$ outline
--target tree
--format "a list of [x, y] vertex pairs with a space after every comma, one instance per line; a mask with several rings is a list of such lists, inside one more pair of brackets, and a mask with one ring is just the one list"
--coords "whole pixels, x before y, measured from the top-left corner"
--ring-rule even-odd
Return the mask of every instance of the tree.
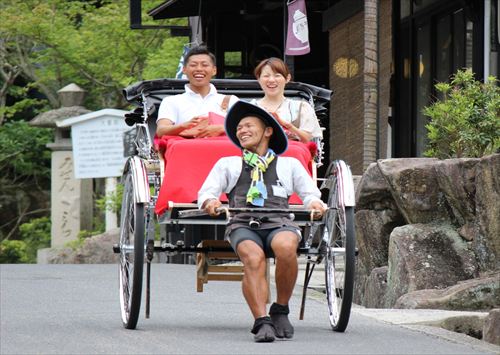
[[0, 129], [0, 172], [0, 213], [1, 218], [0, 229], [0, 240], [18, 238], [18, 228], [24, 222], [34, 217], [48, 215], [50, 197], [48, 191], [50, 187], [50, 151], [46, 148], [46, 144], [53, 140], [53, 131], [49, 129], [42, 129], [31, 127], [24, 121], [6, 122]]
[[[159, 74], [163, 77], [173, 76], [186, 38], [172, 38], [166, 29], [142, 31], [129, 29], [128, 16], [128, 1], [101, 1], [97, 2], [56, 0], [6, 0], [1, 3], [2, 20], [0, 24], [0, 65], [1, 69], [0, 124], [4, 117], [13, 116], [16, 111], [6, 104], [6, 94], [21, 97], [24, 93], [15, 88], [14, 80], [21, 75], [28, 83], [24, 89], [35, 87], [44, 97], [43, 102], [29, 102], [32, 104], [45, 105], [55, 108], [59, 106], [57, 90], [73, 81], [88, 92], [86, 106], [95, 110], [105, 107], [123, 108], [127, 105], [121, 94], [122, 88], [138, 80], [148, 79], [144, 74]], [[172, 24], [184, 24], [185, 20], [168, 20]], [[152, 7], [153, 1], [146, 1], [144, 5]], [[153, 63], [155, 68], [149, 67], [149, 60]], [[158, 64], [158, 58], [163, 59]]]
[[[35, 243], [19, 231], [19, 227], [34, 217], [43, 217], [49, 215], [50, 152], [45, 144], [53, 140], [51, 130], [29, 127], [26, 122], [36, 114], [60, 106], [56, 91], [73, 82], [87, 91], [85, 106], [91, 109], [114, 108], [124, 108], [128, 105], [120, 93], [124, 87], [136, 81], [161, 77], [172, 77], [175, 73], [186, 38], [172, 38], [168, 29], [159, 29], [142, 31], [129, 29], [128, 1], [96, 0], [92, 1], [76, 0], [1, 0], [0, 5], [1, 20], [0, 25], [0, 170], [0, 240], [3, 244], [2, 250], [9, 250], [9, 258], [26, 259], [26, 247], [29, 251]], [[186, 23], [186, 19], [163, 20], [163, 24], [181, 25]], [[157, 0], [143, 0], [143, 9], [150, 9], [157, 5]]]

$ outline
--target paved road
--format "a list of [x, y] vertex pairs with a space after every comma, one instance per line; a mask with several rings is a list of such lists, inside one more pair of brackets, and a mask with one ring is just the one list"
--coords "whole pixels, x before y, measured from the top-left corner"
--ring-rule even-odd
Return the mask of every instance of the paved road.
[[152, 272], [152, 292], [151, 319], [140, 318], [137, 330], [125, 330], [121, 324], [118, 302], [118, 269], [116, 265], [0, 265], [0, 354], [234, 354], [482, 354], [495, 352], [474, 342], [458, 340], [449, 340], [415, 329], [389, 324], [353, 311], [349, 327], [345, 333], [332, 333], [327, 319], [325, 302], [314, 298], [308, 299], [304, 321], [298, 321], [299, 292], [292, 300], [292, 321], [296, 327], [296, 337], [290, 341], [278, 341], [268, 344], [255, 344], [249, 331], [252, 320], [241, 295], [239, 282], [212, 282], [205, 286], [205, 293], [195, 292], [195, 271], [193, 266], [154, 264]]

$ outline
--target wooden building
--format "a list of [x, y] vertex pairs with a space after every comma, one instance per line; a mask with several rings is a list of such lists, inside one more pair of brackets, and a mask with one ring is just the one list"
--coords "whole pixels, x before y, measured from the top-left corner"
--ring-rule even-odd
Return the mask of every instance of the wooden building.
[[[292, 69], [294, 80], [329, 88], [334, 92], [330, 110], [330, 121], [325, 123], [330, 159], [342, 158], [350, 164], [355, 174], [361, 174], [370, 163], [385, 157], [420, 157], [425, 149], [426, 119], [421, 112], [423, 107], [430, 103], [435, 94], [434, 83], [445, 80], [460, 67], [471, 67], [479, 80], [490, 74], [498, 77], [499, 59], [499, 0], [306, 0], [311, 52], [305, 55], [292, 57], [284, 55], [287, 23], [287, 0], [168, 0], [147, 12], [154, 19], [189, 17], [189, 28], [171, 28], [179, 34], [189, 33], [192, 41], [204, 42], [215, 53], [220, 77], [253, 78], [252, 71], [258, 61], [269, 56], [283, 57]], [[140, 28], [140, 0], [131, 0], [131, 28]]]

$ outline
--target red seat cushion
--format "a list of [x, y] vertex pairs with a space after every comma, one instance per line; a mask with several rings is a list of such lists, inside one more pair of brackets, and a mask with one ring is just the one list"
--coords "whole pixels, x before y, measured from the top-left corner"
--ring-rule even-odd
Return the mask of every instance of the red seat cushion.
[[[234, 145], [226, 136], [198, 139], [187, 139], [175, 136], [165, 136], [160, 139], [154, 139], [160, 154], [164, 154], [165, 162], [164, 178], [155, 208], [155, 212], [159, 215], [165, 212], [168, 207], [168, 202], [189, 203], [196, 201], [198, 192], [211, 169], [221, 157], [232, 156], [241, 156], [241, 150]], [[290, 140], [288, 150], [282, 155], [296, 157], [311, 174], [311, 154], [309, 145]], [[295, 194], [290, 197], [289, 203], [294, 204], [301, 204], [299, 197]], [[221, 196], [221, 200], [227, 201], [226, 196]]]

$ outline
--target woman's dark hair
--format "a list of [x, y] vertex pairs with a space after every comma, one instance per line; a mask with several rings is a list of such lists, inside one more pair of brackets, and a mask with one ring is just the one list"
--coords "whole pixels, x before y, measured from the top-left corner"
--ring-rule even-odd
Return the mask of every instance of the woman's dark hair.
[[286, 78], [290, 75], [290, 72], [288, 66], [281, 59], [274, 57], [270, 57], [272, 58], [265, 59], [260, 62], [254, 70], [254, 75], [258, 80], [260, 76], [263, 69], [266, 65], [270, 66], [273, 71], [282, 75]]
[[184, 65], [187, 65], [189, 58], [194, 55], [208, 55], [212, 61], [213, 65], [216, 65], [216, 59], [213, 53], [212, 53], [208, 50], [206, 46], [200, 45], [202, 46], [197, 46], [190, 48], [188, 52], [185, 54], [184, 59]]

